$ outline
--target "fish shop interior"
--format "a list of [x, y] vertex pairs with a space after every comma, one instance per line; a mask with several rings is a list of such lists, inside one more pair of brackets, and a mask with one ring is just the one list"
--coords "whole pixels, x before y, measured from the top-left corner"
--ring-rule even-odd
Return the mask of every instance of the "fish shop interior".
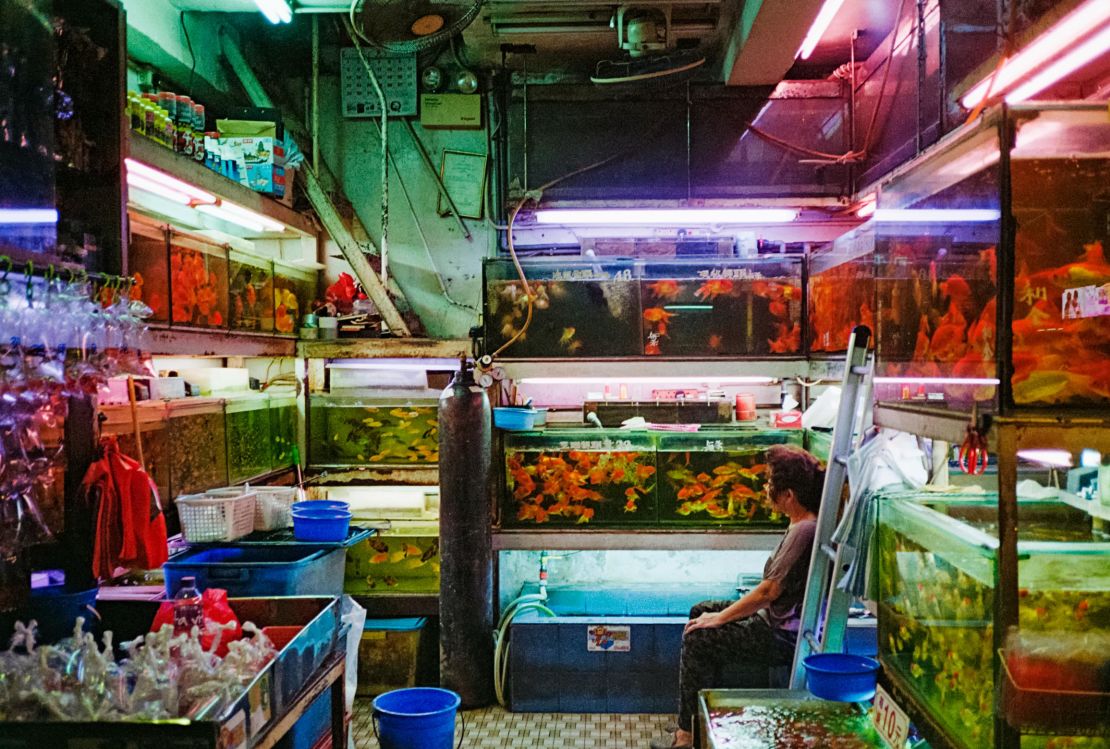
[[1082, 0], [0, 0], [0, 749], [803, 749], [1110, 749], [1110, 1]]

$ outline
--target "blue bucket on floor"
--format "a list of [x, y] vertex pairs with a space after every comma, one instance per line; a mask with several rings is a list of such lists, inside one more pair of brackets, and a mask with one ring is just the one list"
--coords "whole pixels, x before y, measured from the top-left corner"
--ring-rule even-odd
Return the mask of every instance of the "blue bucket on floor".
[[[382, 749], [452, 749], [454, 743], [455, 715], [461, 701], [459, 694], [449, 690], [427, 687], [416, 687], [390, 691], [373, 698], [373, 712], [374, 728]], [[461, 747], [465, 729], [465, 723], [459, 741]]]
[[838, 653], [821, 653], [811, 655], [803, 659], [808, 690], [814, 695], [827, 700], [849, 702], [857, 702], [869, 700], [875, 696], [879, 663], [874, 659], [857, 655]]

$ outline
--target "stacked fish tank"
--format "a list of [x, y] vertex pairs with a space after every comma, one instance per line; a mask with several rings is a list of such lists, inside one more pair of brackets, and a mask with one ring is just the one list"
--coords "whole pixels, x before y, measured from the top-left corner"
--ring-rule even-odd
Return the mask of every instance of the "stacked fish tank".
[[128, 248], [128, 269], [135, 282], [130, 291], [131, 300], [144, 302], [153, 312], [147, 320], [152, 323], [168, 324], [170, 317], [169, 269], [167, 250], [167, 231], [165, 226], [132, 213], [129, 217], [130, 237]]
[[768, 447], [775, 444], [803, 445], [802, 430], [771, 430], [751, 428], [703, 429], [695, 433], [663, 433], [655, 436], [657, 448], [659, 520], [662, 524], [785, 527], [788, 519], [773, 508], [765, 491], [767, 473], [766, 452]]
[[350, 594], [411, 593], [438, 593], [440, 568], [438, 526], [436, 521], [404, 521], [392, 520], [389, 527], [348, 549], [346, 560], [345, 591]]
[[175, 325], [210, 328], [226, 328], [228, 324], [228, 261], [226, 248], [202, 237], [171, 231], [170, 236], [170, 277], [171, 323]]
[[[976, 126], [957, 131], [911, 168], [881, 187], [870, 227], [876, 290], [875, 322], [879, 373], [887, 378], [876, 384], [876, 396], [883, 402], [916, 401], [959, 411], [1067, 407], [1106, 407], [1110, 402], [1110, 378], [1105, 363], [1110, 355], [1110, 263], [1105, 256], [1110, 233], [1105, 219], [1108, 207], [1104, 176], [1110, 165], [1110, 123], [1102, 106], [1079, 104], [1041, 108], [1028, 104], [990, 113]], [[1013, 148], [1002, 155], [1000, 134], [1014, 128]], [[1013, 347], [1008, 356], [998, 324], [1011, 327]], [[1013, 248], [1000, 245], [1004, 237], [1013, 241]]]
[[245, 394], [226, 398], [224, 407], [229, 481], [234, 484], [248, 481], [269, 472], [271, 465], [271, 435], [269, 397], [261, 394]]
[[868, 224], [839, 237], [831, 248], [810, 255], [808, 263], [808, 349], [811, 354], [819, 356], [844, 354], [847, 350], [852, 331], [857, 325], [865, 325], [874, 333], [876, 329], [876, 299], [874, 241], [874, 226]]
[[228, 470], [223, 402], [217, 398], [194, 398], [174, 399], [167, 403], [167, 430], [174, 436], [170, 443], [170, 478], [172, 497], [203, 492], [209, 489], [226, 486], [228, 479]]
[[313, 394], [310, 398], [310, 432], [309, 461], [314, 466], [435, 466], [438, 462], [438, 401], [432, 396], [410, 396], [392, 397], [371, 391], [359, 394], [346, 391], [342, 394]]
[[657, 496], [658, 476], [654, 443], [650, 434], [609, 430], [553, 430], [548, 432], [506, 433], [504, 440], [505, 481], [501, 509], [501, 526], [509, 528], [576, 526], [581, 527], [654, 525], [658, 518]]
[[311, 312], [311, 307], [316, 297], [316, 272], [278, 262], [274, 262], [274, 297], [273, 328], [276, 333], [283, 335], [294, 335], [301, 326], [304, 314]]
[[232, 249], [229, 253], [229, 322], [232, 330], [259, 332], [270, 332], [274, 330], [275, 314], [273, 267], [272, 261]]
[[292, 395], [271, 395], [269, 399], [269, 419], [271, 446], [270, 470], [286, 469], [294, 465], [297, 442], [298, 411], [296, 397]]
[[801, 258], [700, 259], [653, 261], [600, 260], [591, 262], [580, 258], [529, 258], [521, 262], [531, 293], [526, 292], [511, 261], [490, 259], [485, 266], [485, 317], [487, 346], [496, 350], [523, 331], [531, 309], [532, 322], [511, 348], [513, 358], [609, 357], [637, 357], [794, 356], [803, 354], [802, 327], [803, 297]]
[[1007, 646], [996, 683], [992, 648], [994, 599], [998, 580], [997, 499], [993, 494], [935, 496], [896, 493], [879, 499], [877, 539], [877, 591], [880, 656], [886, 670], [939, 725], [951, 745], [974, 749], [993, 746], [995, 710], [1015, 728], [1024, 728], [1021, 747], [1110, 747], [1110, 649], [1104, 647], [1110, 635], [1110, 537], [1093, 529], [1088, 515], [1055, 500], [1019, 500], [1019, 638], [1010, 642], [1062, 644], [1071, 660], [1065, 663], [1033, 649]]

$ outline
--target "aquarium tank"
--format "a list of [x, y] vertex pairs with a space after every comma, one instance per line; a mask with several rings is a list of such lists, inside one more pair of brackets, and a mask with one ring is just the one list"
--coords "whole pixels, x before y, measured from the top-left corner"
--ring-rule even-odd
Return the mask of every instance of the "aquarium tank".
[[309, 407], [310, 463], [321, 466], [382, 465], [432, 466], [438, 463], [438, 400], [429, 396], [402, 396], [394, 397], [373, 393], [361, 395], [312, 394]]
[[[997, 574], [997, 495], [938, 495], [905, 493], [880, 497], [876, 541], [880, 656], [885, 668], [903, 684], [919, 707], [934, 717], [955, 745], [973, 749], [993, 745], [995, 706], [1012, 714], [994, 681], [993, 618]], [[1047, 634], [1055, 639], [1080, 638], [1091, 633], [1110, 634], [1110, 567], [1106, 563], [1110, 540], [1092, 528], [1088, 515], [1053, 500], [1019, 500], [1019, 624], [1021, 633]], [[1031, 734], [1023, 737], [1022, 747], [1080, 746], [1110, 747], [1106, 738], [1069, 739]], [[1050, 730], [1067, 737], [1067, 722]]]
[[869, 223], [838, 237], [829, 249], [811, 254], [808, 263], [808, 351], [816, 355], [837, 355], [846, 352], [853, 329], [859, 325], [866, 325], [874, 334], [876, 330], [876, 294], [874, 244], [874, 225]]
[[241, 483], [269, 472], [271, 467], [271, 435], [269, 398], [261, 394], [228, 397], [224, 405], [229, 480], [231, 484]]

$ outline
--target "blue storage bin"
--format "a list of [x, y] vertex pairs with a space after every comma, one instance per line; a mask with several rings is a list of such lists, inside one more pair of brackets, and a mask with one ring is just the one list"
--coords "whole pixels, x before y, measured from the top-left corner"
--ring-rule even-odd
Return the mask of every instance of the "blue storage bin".
[[296, 546], [229, 546], [189, 550], [171, 559], [163, 565], [167, 597], [171, 597], [179, 589], [182, 577], [195, 576], [199, 589], [226, 588], [230, 597], [327, 595], [342, 595], [346, 549], [342, 548], [330, 549]]
[[326, 690], [316, 698], [284, 737], [277, 743], [277, 749], [314, 749], [331, 729], [331, 690]]

